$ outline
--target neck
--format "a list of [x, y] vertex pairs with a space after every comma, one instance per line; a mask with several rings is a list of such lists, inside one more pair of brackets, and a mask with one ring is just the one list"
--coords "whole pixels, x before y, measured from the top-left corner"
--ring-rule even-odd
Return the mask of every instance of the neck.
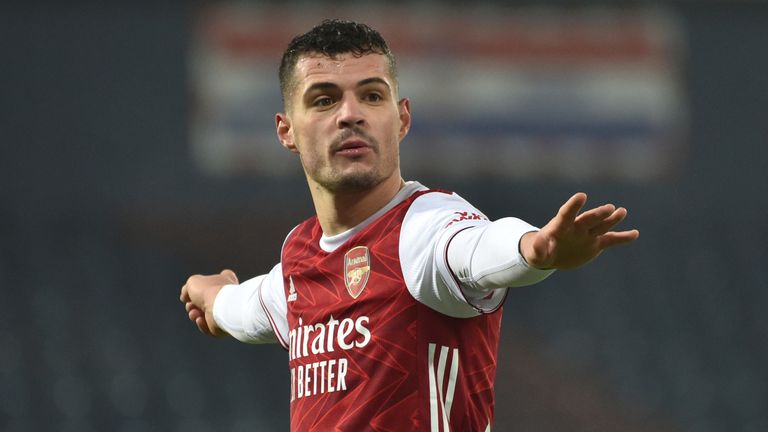
[[370, 189], [361, 191], [339, 192], [332, 192], [315, 183], [310, 180], [310, 190], [319, 222], [325, 235], [332, 236], [348, 230], [359, 224], [389, 203], [405, 183], [399, 174], [387, 179]]

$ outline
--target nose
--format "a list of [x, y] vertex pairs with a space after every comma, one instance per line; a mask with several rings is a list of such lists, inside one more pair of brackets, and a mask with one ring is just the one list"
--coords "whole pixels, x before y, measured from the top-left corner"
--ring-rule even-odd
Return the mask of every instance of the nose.
[[361, 126], [365, 123], [365, 119], [361, 104], [355, 97], [349, 96], [343, 99], [339, 108], [337, 120], [337, 125], [339, 129], [349, 128], [355, 126]]

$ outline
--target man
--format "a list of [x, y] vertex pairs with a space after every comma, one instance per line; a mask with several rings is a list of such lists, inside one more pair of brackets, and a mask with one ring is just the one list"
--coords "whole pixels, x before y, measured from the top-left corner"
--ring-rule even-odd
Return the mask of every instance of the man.
[[399, 145], [411, 126], [410, 101], [399, 98], [394, 57], [379, 34], [365, 25], [340, 21], [327, 21], [293, 40], [282, 58], [280, 77], [285, 112], [276, 115], [276, 131], [283, 146], [300, 157], [317, 214], [297, 227], [286, 237], [280, 262], [270, 272], [240, 284], [232, 271], [210, 276], [191, 276], [180, 292], [190, 319], [207, 335], [228, 334], [246, 343], [279, 343], [288, 351], [291, 382], [291, 431], [489, 431], [494, 411], [493, 387], [502, 307], [508, 288], [538, 282], [557, 269], [577, 267], [593, 259], [608, 247], [633, 241], [640, 234], [636, 230], [616, 232], [610, 230], [626, 216], [626, 210], [608, 204], [581, 213], [587, 195], [579, 193], [570, 198], [541, 230], [513, 217], [492, 222], [456, 194], [429, 189], [416, 182], [405, 182], [400, 175]]

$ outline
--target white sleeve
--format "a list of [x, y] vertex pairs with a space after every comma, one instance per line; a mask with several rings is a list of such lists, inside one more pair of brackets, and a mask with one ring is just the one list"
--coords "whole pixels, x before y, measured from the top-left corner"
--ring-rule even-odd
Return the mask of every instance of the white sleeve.
[[227, 285], [222, 288], [214, 300], [213, 315], [217, 324], [228, 333], [240, 341], [248, 343], [272, 343], [279, 342], [283, 347], [287, 347], [286, 340], [288, 332], [287, 317], [287, 305], [284, 291], [281, 265], [277, 264], [268, 274], [257, 276], [238, 285]]
[[455, 234], [447, 245], [447, 261], [449, 268], [460, 284], [464, 294], [472, 301], [482, 301], [492, 290], [529, 285], [539, 282], [554, 272], [554, 270], [543, 270], [530, 267], [525, 260], [519, 250], [520, 239], [525, 233], [538, 230], [537, 228], [519, 219], [510, 217], [497, 220], [491, 223], [466, 229]]
[[408, 290], [415, 299], [438, 312], [455, 317], [471, 317], [497, 310], [503, 303], [509, 287], [530, 284], [545, 278], [552, 272], [528, 267], [519, 252], [518, 245], [520, 237], [525, 233], [537, 229], [518, 219], [506, 218], [492, 223], [478, 210], [456, 194], [435, 193], [425, 194], [413, 201], [403, 221], [400, 238], [400, 254], [401, 266]]

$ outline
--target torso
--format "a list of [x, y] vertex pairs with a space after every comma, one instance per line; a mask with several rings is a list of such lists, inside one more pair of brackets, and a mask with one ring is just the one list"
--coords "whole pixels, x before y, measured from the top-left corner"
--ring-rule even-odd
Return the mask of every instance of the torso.
[[315, 217], [305, 222], [291, 233], [283, 249], [282, 264], [287, 310], [291, 380], [291, 431], [298, 431], [467, 431], [485, 431], [493, 417], [493, 388], [501, 313], [495, 313], [468, 318], [453, 318], [438, 312], [417, 301], [407, 289], [400, 263], [400, 227], [410, 205], [420, 194], [440, 192], [418, 192], [385, 213], [332, 252], [320, 248], [321, 229]]

